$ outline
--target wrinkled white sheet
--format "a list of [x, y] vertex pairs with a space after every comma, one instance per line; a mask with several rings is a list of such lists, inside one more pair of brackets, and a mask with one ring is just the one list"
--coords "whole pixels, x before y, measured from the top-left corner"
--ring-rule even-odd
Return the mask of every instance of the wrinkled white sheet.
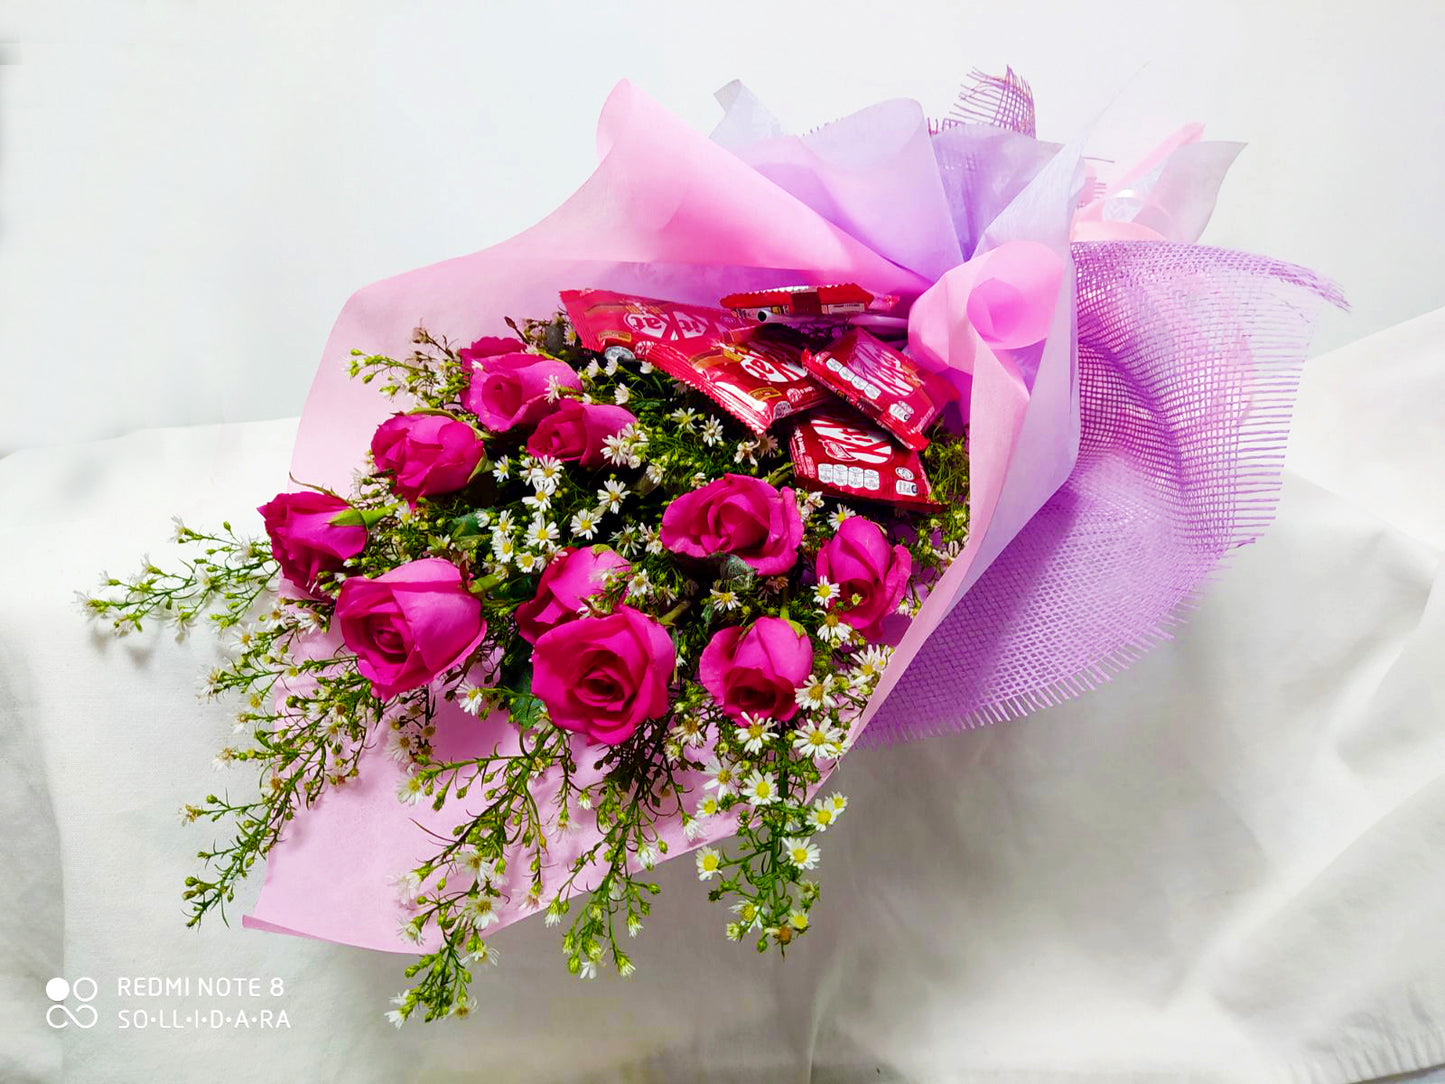
[[[1102, 691], [1024, 721], [853, 756], [835, 778], [853, 804], [825, 839], [817, 928], [784, 963], [729, 944], [686, 863], [662, 867], [663, 899], [636, 946], [637, 976], [582, 984], [565, 973], [555, 931], [530, 920], [495, 937], [503, 961], [477, 984], [482, 1010], [472, 1023], [393, 1030], [381, 1020], [405, 959], [211, 923], [186, 931], [179, 889], [207, 832], [177, 823], [182, 802], [246, 777], [212, 773], [211, 756], [231, 735], [228, 710], [195, 697], [214, 648], [201, 638], [179, 647], [165, 634], [116, 642], [87, 628], [72, 599], [103, 568], [128, 571], [143, 550], [162, 558], [172, 512], [196, 523], [257, 523], [246, 511], [284, 486], [294, 421], [145, 432], [106, 443], [16, 453], [0, 462], [0, 1080], [9, 1081], [369, 1080], [1353, 1081], [1445, 1063], [1445, 590], [1445, 309], [1314, 361], [1307, 373], [1278, 524], [1238, 557], [1179, 635]], [[44, 985], [52, 977], [96, 979], [95, 1027], [48, 1028]], [[289, 1029], [210, 1027], [210, 1012], [285, 1010]], [[122, 994], [121, 979], [192, 979], [191, 997]], [[259, 978], [262, 997], [198, 996], [199, 978]], [[123, 1028], [121, 1014], [149, 1013], [147, 1028]]]

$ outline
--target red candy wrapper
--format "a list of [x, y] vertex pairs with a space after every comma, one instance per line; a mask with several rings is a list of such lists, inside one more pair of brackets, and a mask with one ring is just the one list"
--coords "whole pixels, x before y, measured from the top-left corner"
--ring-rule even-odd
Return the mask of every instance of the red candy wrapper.
[[855, 328], [825, 350], [804, 355], [805, 368], [821, 383], [888, 430], [907, 447], [917, 450], [928, 444], [925, 432], [956, 393], [948, 382], [922, 368], [905, 355], [861, 329]]
[[788, 442], [798, 485], [842, 496], [870, 499], [911, 506], [932, 506], [929, 486], [917, 451], [901, 448], [885, 433], [860, 416], [833, 410], [816, 412], [800, 420]]
[[723, 335], [730, 330], [745, 326], [748, 322], [725, 310], [591, 289], [561, 291], [561, 300], [583, 346], [599, 352], [609, 345], [621, 345], [639, 354], [637, 347], [644, 342], [670, 342]]
[[644, 340], [637, 343], [636, 354], [675, 379], [703, 392], [756, 433], [762, 434], [778, 419], [832, 401], [834, 397], [808, 375], [802, 363], [803, 348], [789, 343], [759, 338], [739, 343], [731, 341], [725, 335], [674, 342]]

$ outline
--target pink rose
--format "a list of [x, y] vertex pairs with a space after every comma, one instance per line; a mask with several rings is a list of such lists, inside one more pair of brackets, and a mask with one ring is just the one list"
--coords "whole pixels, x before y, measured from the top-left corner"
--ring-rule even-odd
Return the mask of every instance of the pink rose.
[[582, 618], [559, 625], [540, 637], [534, 646], [532, 692], [545, 704], [555, 725], [586, 735], [590, 741], [613, 745], [627, 740], [642, 721], [664, 715], [669, 705], [668, 688], [675, 665], [675, 649], [667, 630], [654, 619], [624, 605], [607, 616]]
[[558, 402], [555, 409], [541, 419], [527, 443], [527, 450], [534, 456], [548, 455], [564, 462], [578, 462], [580, 466], [590, 469], [603, 465], [604, 440], [637, 421], [631, 412], [619, 406], [584, 404], [569, 398]]
[[629, 562], [609, 548], [599, 546], [573, 550], [563, 549], [556, 554], [541, 575], [535, 597], [517, 608], [515, 615], [518, 631], [524, 640], [535, 645], [543, 634], [562, 624], [579, 618], [578, 610], [586, 600], [595, 596], [602, 588], [608, 572], [626, 573], [630, 568]]
[[797, 712], [796, 692], [806, 681], [812, 670], [814, 655], [811, 641], [787, 620], [775, 617], [761, 617], [748, 628], [728, 627], [716, 633], [702, 652], [699, 662], [699, 679], [727, 715], [738, 721], [744, 713], [786, 721]]
[[485, 454], [484, 443], [470, 424], [444, 415], [430, 414], [399, 414], [391, 417], [376, 430], [371, 443], [371, 451], [377, 468], [392, 474], [392, 489], [412, 503], [421, 497], [453, 492], [465, 487]]
[[487, 632], [480, 601], [470, 594], [456, 565], [440, 557], [412, 561], [375, 578], [358, 577], [344, 580], [335, 610], [344, 644], [358, 657], [358, 671], [371, 682], [374, 696], [385, 700], [426, 684], [439, 674], [463, 662], [478, 647]]
[[473, 362], [468, 385], [462, 400], [465, 407], [476, 415], [485, 427], [493, 432], [502, 432], [518, 425], [533, 425], [554, 406], [547, 401], [549, 378], [555, 378], [556, 386], [581, 389], [581, 381], [577, 374], [563, 362], [526, 353], [509, 353], [485, 357]]
[[786, 571], [794, 565], [803, 531], [802, 522], [791, 488], [777, 489], [762, 479], [728, 473], [721, 478], [676, 498], [665, 509], [661, 526], [661, 542], [674, 553], [705, 558], [721, 552], [733, 554], [751, 566], [759, 575], [772, 575]]
[[314, 593], [317, 579], [322, 573], [340, 571], [345, 560], [361, 552], [367, 542], [367, 529], [362, 525], [339, 526], [332, 523], [334, 516], [351, 508], [347, 502], [333, 495], [311, 491], [281, 493], [259, 508], [271, 543], [272, 553], [286, 579], [308, 593]]
[[519, 339], [484, 336], [458, 351], [458, 357], [463, 364], [469, 366], [472, 362], [498, 355], [519, 352], [524, 349], [524, 344]]
[[[832, 538], [819, 551], [816, 562], [817, 575], [839, 585], [841, 593], [835, 605], [841, 617], [868, 639], [875, 640], [881, 635], [880, 622], [896, 611], [911, 574], [911, 555], [903, 545], [890, 546], [882, 529], [875, 522], [860, 516], [851, 516], [843, 521]], [[850, 601], [856, 596], [859, 600], [855, 605]]]

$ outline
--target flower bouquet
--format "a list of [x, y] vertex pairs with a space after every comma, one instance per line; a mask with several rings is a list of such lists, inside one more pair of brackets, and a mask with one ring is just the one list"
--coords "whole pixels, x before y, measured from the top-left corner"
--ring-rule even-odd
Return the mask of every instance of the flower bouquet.
[[1341, 301], [1332, 287], [1297, 267], [1195, 244], [1236, 145], [1206, 143], [1189, 127], [1111, 183], [1092, 176], [1076, 146], [1039, 142], [1028, 87], [1012, 75], [971, 79], [950, 117], [930, 123], [915, 102], [885, 102], [802, 137], [788, 136], [741, 86], [724, 89], [725, 118], [709, 141], [624, 82], [602, 112], [597, 173], [537, 227], [491, 249], [370, 286], [349, 301], [334, 330], [299, 428], [291, 488], [261, 505], [267, 541], [177, 524], [176, 537], [196, 554], [170, 573], [150, 563], [85, 604], [121, 634], [159, 616], [185, 629], [205, 616], [232, 637], [230, 660], [208, 676], [208, 693], [239, 697], [238, 742], [217, 763], [250, 767], [259, 790], [210, 795], [184, 809], [185, 820], [226, 827], [184, 889], [193, 922], [231, 902], [238, 884], [264, 857], [266, 881], [245, 925], [416, 955], [391, 1020], [468, 1014], [477, 966], [497, 959], [489, 934], [534, 912], [559, 925], [566, 967], [579, 976], [634, 969], [625, 946], [649, 918], [656, 863], [688, 852], [730, 939], [783, 952], [808, 931], [825, 835], [848, 804], [826, 781], [850, 749], [1019, 715], [1091, 687], [1159, 637], [1229, 549], [1254, 537], [1271, 513], [1295, 380], [1318, 304]]

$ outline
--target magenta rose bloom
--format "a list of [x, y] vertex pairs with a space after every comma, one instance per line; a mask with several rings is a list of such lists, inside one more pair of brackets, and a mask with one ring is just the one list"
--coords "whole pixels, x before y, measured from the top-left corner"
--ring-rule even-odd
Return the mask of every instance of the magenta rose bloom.
[[[841, 595], [835, 604], [841, 617], [869, 640], [879, 639], [881, 620], [896, 611], [911, 574], [911, 555], [903, 545], [890, 546], [883, 531], [875, 522], [860, 516], [851, 516], [843, 521], [832, 538], [819, 551], [816, 561], [817, 575], [841, 587]], [[855, 605], [850, 602], [856, 596], [860, 599]]]
[[637, 420], [632, 413], [621, 406], [585, 404], [569, 398], [558, 402], [554, 410], [542, 417], [527, 443], [527, 451], [534, 456], [548, 455], [564, 462], [576, 462], [584, 468], [592, 469], [603, 465], [603, 442]]
[[424, 685], [443, 672], [464, 661], [478, 646], [487, 632], [480, 601], [470, 594], [456, 565], [440, 557], [412, 561], [375, 578], [356, 577], [343, 582], [336, 608], [336, 617], [345, 645], [358, 656], [358, 671], [371, 682], [374, 696], [385, 700]]
[[541, 575], [535, 597], [519, 606], [515, 613], [518, 630], [523, 639], [534, 645], [543, 634], [562, 624], [579, 618], [578, 610], [584, 602], [601, 591], [608, 572], [626, 574], [631, 564], [609, 547], [588, 547], [574, 550], [563, 549], [556, 554]]
[[803, 532], [802, 520], [791, 489], [779, 490], [760, 478], [728, 473], [721, 478], [673, 499], [663, 513], [660, 536], [663, 545], [674, 553], [705, 558], [721, 552], [733, 554], [751, 566], [759, 575], [775, 575], [793, 567]]
[[789, 720], [797, 712], [796, 692], [806, 681], [812, 670], [814, 654], [811, 641], [788, 621], [777, 617], [761, 617], [748, 628], [728, 627], [716, 633], [702, 652], [699, 662], [699, 680], [727, 714], [736, 721], [745, 713], [781, 721]]
[[458, 352], [458, 357], [463, 364], [469, 366], [473, 362], [497, 355], [520, 352], [524, 349], [524, 343], [515, 338], [483, 336]]
[[585, 735], [591, 741], [612, 745], [627, 740], [643, 720], [664, 715], [669, 705], [668, 688], [675, 665], [675, 649], [667, 630], [654, 619], [624, 605], [607, 616], [581, 618], [557, 626], [537, 639], [533, 652], [532, 692], [545, 704], [555, 725]]
[[319, 575], [340, 570], [345, 560], [361, 552], [367, 542], [367, 529], [362, 525], [340, 526], [331, 523], [334, 516], [351, 508], [347, 502], [333, 495], [311, 491], [281, 493], [259, 508], [271, 545], [272, 553], [286, 579], [307, 593], [314, 593]]
[[429, 414], [399, 414], [391, 417], [376, 430], [371, 443], [371, 451], [377, 468], [392, 474], [392, 487], [397, 494], [412, 502], [421, 497], [453, 492], [464, 487], [485, 455], [484, 443], [470, 424], [443, 415]]
[[530, 354], [514, 352], [480, 358], [473, 362], [468, 386], [462, 397], [463, 405], [477, 416], [484, 426], [493, 432], [502, 432], [518, 425], [534, 424], [554, 407], [547, 399], [549, 377], [560, 387], [581, 389], [580, 377], [563, 362]]

